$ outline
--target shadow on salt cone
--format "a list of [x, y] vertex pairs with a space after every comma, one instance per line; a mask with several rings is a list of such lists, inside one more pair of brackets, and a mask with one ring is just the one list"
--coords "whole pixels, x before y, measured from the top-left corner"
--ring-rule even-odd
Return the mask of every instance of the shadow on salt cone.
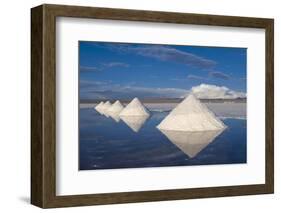
[[149, 115], [143, 115], [141, 116], [120, 116], [121, 118], [127, 125], [128, 126], [135, 132], [138, 132], [139, 131], [146, 121], [148, 119]]
[[214, 141], [216, 137], [220, 135], [224, 130], [224, 129], [220, 130], [206, 131], [200, 131], [196, 132], [184, 131], [163, 130], [162, 130], [160, 129], [161, 132], [175, 145], [182, 151], [191, 158], [193, 158], [198, 155], [201, 151]]

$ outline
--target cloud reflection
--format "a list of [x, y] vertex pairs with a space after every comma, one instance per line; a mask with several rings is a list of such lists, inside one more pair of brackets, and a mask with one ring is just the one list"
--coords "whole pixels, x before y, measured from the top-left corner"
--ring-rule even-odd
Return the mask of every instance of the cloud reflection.
[[119, 113], [110, 112], [108, 113], [111, 118], [116, 122], [118, 123], [120, 120], [120, 118]]

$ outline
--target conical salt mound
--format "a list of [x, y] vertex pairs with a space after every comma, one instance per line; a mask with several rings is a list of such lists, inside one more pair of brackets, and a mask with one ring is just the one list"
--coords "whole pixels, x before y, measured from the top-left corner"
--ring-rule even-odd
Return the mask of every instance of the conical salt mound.
[[101, 114], [103, 114], [102, 106], [104, 105], [104, 102], [100, 102], [95, 108], [95, 110]]
[[110, 117], [117, 122], [121, 121], [120, 120], [120, 115], [119, 117], [120, 112], [124, 109], [123, 105], [121, 104], [119, 100], [118, 100], [113, 104], [112, 104], [110, 108], [108, 108], [107, 112]]
[[149, 112], [145, 107], [139, 100], [138, 98], [134, 98], [123, 110], [120, 114], [120, 116], [149, 116]]
[[104, 103], [105, 102], [100, 102], [96, 107], [95, 105], [95, 109], [100, 108]]
[[164, 130], [160, 130], [167, 138], [183, 152], [191, 158], [193, 158], [197, 156], [200, 152], [212, 142], [214, 141], [214, 139], [224, 131], [222, 128], [221, 130], [205, 131], [189, 132], [191, 131], [182, 131]]
[[120, 113], [124, 108], [122, 104], [121, 104], [119, 100], [118, 100], [113, 104], [112, 104], [110, 108], [108, 108], [107, 112], [110, 114], [117, 114], [119, 115]]
[[96, 110], [99, 110], [104, 103], [102, 102], [104, 101], [101, 102], [96, 106], [95, 107]]
[[156, 127], [159, 129], [165, 130], [186, 131], [199, 131], [218, 130], [226, 128], [223, 122], [218, 118], [202, 103], [192, 94], [191, 94], [186, 98], [172, 110], [168, 116], [166, 116], [164, 120]]
[[101, 109], [102, 107], [102, 110], [107, 110], [111, 107], [111, 103], [108, 101], [107, 101], [102, 105]]
[[102, 113], [107, 117], [109, 117], [108, 112], [107, 112], [110, 107], [111, 107], [111, 103], [108, 101], [103, 104], [101, 110], [102, 108]]

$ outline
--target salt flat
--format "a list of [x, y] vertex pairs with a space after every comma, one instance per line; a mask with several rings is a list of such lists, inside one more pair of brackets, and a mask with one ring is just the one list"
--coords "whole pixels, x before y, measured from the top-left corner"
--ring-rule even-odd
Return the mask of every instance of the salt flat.
[[[246, 119], [247, 111], [247, 104], [245, 103], [236, 103], [226, 102], [224, 103], [205, 103], [210, 110], [215, 113], [218, 117], [223, 118], [231, 118], [242, 119]], [[143, 104], [151, 111], [169, 111], [173, 109], [177, 104], [178, 103], [162, 103], [160, 104], [154, 103], [152, 104]]]
[[[246, 119], [247, 113], [247, 104], [245, 103], [236, 103], [227, 102], [223, 103], [205, 103], [210, 110], [214, 112], [217, 116], [223, 119], [226, 118]], [[170, 111], [179, 103], [144, 103], [145, 107], [149, 109], [151, 111], [157, 111], [161, 112], [166, 111]], [[80, 104], [80, 108], [93, 108], [98, 104], [88, 103], [82, 103], [84, 104]]]
[[228, 102], [230, 103], [208, 103], [206, 104], [208, 108], [214, 112], [215, 114], [221, 118], [231, 118], [242, 119], [246, 119], [247, 113], [247, 104], [245, 103], [232, 103]]

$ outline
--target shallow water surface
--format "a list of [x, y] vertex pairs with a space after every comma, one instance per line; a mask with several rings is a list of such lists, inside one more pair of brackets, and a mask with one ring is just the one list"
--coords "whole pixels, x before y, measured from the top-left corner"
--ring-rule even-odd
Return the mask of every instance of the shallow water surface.
[[223, 131], [210, 131], [195, 133], [190, 132], [166, 131], [159, 131], [156, 127], [166, 116], [169, 112], [151, 112], [151, 116], [147, 118], [125, 118], [117, 119], [113, 117], [107, 117], [96, 112], [93, 108], [80, 108], [79, 156], [79, 169], [84, 170], [126, 168], [158, 167], [167, 166], [203, 165], [222, 164], [246, 163], [246, 119], [224, 119], [223, 122], [229, 127]]

